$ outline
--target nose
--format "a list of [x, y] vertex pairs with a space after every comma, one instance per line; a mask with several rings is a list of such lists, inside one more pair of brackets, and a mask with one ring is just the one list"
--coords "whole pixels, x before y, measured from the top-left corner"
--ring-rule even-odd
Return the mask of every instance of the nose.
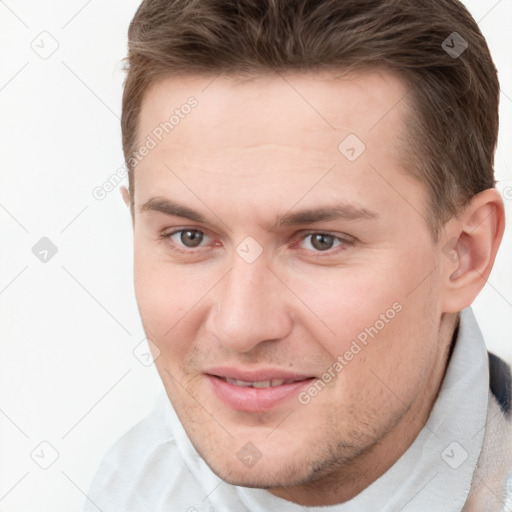
[[208, 325], [209, 331], [229, 350], [241, 353], [249, 352], [259, 344], [265, 341], [275, 341], [285, 338], [290, 332], [292, 328], [292, 320], [287, 302], [286, 287], [273, 273], [262, 258], [250, 264], [235, 256], [233, 265], [230, 271], [217, 287], [214, 297], [215, 303], [209, 312]]

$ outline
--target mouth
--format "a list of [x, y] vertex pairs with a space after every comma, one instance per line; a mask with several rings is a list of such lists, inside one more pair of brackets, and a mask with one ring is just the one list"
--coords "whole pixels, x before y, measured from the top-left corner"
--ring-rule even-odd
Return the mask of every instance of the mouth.
[[276, 375], [277, 372], [267, 371], [250, 374], [229, 369], [206, 373], [205, 375], [216, 398], [225, 406], [234, 410], [248, 412], [264, 412], [285, 405], [285, 403], [293, 401], [303, 389], [311, 384], [315, 377], [304, 375]]

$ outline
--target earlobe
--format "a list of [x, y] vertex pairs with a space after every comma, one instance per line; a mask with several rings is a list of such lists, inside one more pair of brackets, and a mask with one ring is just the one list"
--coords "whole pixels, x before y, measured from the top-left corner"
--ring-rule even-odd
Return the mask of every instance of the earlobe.
[[447, 224], [445, 232], [448, 241], [441, 244], [442, 253], [441, 258], [441, 264], [444, 268], [443, 272], [445, 289], [443, 310], [447, 313], [457, 312], [471, 305], [474, 300], [483, 287], [493, 267], [497, 251], [503, 235], [505, 222], [504, 206], [498, 192], [494, 189], [488, 189], [476, 195], [458, 218], [451, 219]]

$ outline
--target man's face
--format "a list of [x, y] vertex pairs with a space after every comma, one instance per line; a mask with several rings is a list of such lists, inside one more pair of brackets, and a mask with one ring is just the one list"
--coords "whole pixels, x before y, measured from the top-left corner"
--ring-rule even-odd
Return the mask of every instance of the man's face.
[[[324, 479], [353, 465], [406, 428], [416, 415], [424, 418], [432, 399], [430, 383], [439, 378], [441, 308], [440, 255], [425, 221], [428, 194], [403, 168], [399, 138], [405, 129], [405, 86], [395, 76], [385, 73], [349, 74], [338, 80], [319, 74], [268, 75], [253, 79], [185, 77], [162, 80], [147, 92], [140, 117], [139, 142], [161, 138], [135, 170], [134, 221], [136, 295], [146, 335], [161, 351], [155, 363], [170, 399], [192, 443], [214, 471], [227, 481], [245, 486], [289, 488]], [[193, 96], [198, 105], [181, 110], [182, 116], [167, 135], [157, 128]], [[403, 437], [396, 444], [412, 442]]]

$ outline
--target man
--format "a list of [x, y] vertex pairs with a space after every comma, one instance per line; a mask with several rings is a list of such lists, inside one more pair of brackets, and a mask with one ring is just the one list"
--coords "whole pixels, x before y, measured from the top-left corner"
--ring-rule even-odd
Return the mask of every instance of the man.
[[452, 0], [229, 0], [144, 0], [129, 30], [128, 72], [123, 99], [123, 144], [131, 181], [124, 195], [133, 217], [136, 296], [143, 324], [166, 394], [153, 413], [116, 443], [104, 461], [88, 495], [87, 510], [220, 511], [343, 511], [507, 511], [507, 475], [512, 467], [509, 366], [489, 355], [469, 306], [486, 283], [504, 231], [504, 208], [493, 179], [493, 158], [497, 135], [499, 86], [488, 48], [474, 20], [460, 3]]

